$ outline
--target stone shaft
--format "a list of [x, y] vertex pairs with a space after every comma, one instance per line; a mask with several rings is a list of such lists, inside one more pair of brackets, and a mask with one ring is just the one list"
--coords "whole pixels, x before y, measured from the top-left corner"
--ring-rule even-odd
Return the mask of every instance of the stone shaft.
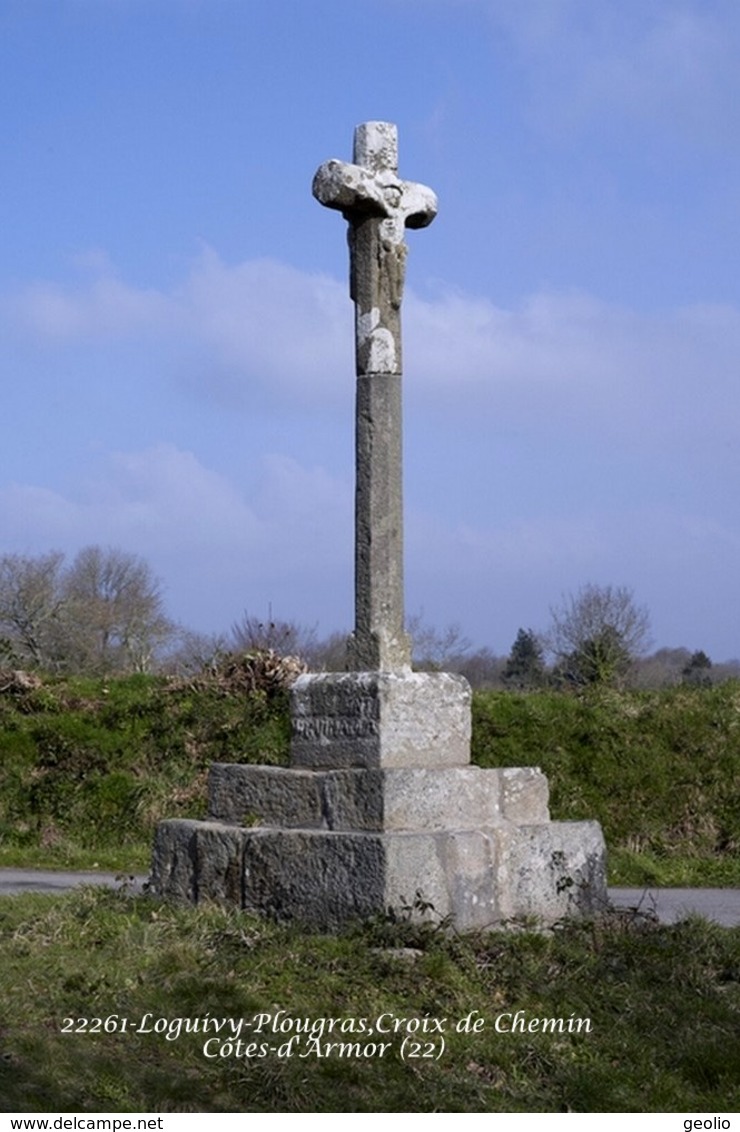
[[355, 629], [349, 648], [350, 667], [356, 671], [396, 670], [411, 665], [411, 645], [404, 628], [404, 580], [402, 478], [402, 399], [400, 375], [358, 376], [356, 391], [355, 565]]
[[368, 122], [356, 127], [352, 164], [333, 159], [320, 167], [313, 181], [313, 193], [323, 205], [340, 210], [349, 223], [350, 293], [355, 305], [355, 326], [357, 389], [356, 414], [355, 603], [355, 631], [349, 648], [349, 666], [356, 671], [395, 671], [410, 667], [411, 647], [404, 630], [401, 383], [402, 363], [400, 310], [404, 283], [407, 248], [404, 239], [405, 227], [426, 227], [436, 215], [437, 200], [430, 188], [398, 179], [397, 130], [392, 123]]

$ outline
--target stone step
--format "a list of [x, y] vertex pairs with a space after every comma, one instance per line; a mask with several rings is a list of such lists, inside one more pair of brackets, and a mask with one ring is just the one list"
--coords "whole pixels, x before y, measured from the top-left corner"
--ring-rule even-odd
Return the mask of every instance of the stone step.
[[568, 916], [596, 914], [607, 907], [603, 839], [598, 822], [547, 822], [519, 827], [501, 824], [488, 829], [421, 833], [373, 833], [263, 828], [252, 829], [219, 823], [172, 820], [158, 824], [153, 855], [152, 889], [157, 895], [176, 900], [226, 902], [258, 915], [301, 922], [317, 930], [334, 930], [353, 920], [386, 913], [391, 908], [418, 917], [433, 912], [434, 918], [451, 918], [458, 930], [485, 928], [524, 919], [547, 925]]
[[342, 831], [432, 831], [476, 829], [508, 821], [519, 824], [549, 821], [547, 779], [537, 767], [482, 769], [478, 767], [358, 769], [316, 771], [237, 764], [214, 764], [210, 770], [208, 791], [210, 820], [253, 827], [258, 825]]

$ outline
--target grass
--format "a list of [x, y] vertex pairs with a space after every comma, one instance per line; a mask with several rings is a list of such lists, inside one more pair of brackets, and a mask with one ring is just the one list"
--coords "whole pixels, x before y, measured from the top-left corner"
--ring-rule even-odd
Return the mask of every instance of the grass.
[[[378, 921], [331, 938], [257, 921], [217, 907], [176, 908], [121, 892], [85, 889], [65, 897], [18, 896], [0, 902], [0, 1011], [2, 1015], [0, 1089], [5, 1111], [238, 1112], [303, 1112], [736, 1111], [740, 1105], [740, 1045], [736, 1028], [740, 1000], [740, 929], [720, 929], [695, 918], [669, 928], [628, 916], [562, 926], [550, 934], [498, 933], [462, 938], [426, 924]], [[397, 1034], [363, 1036], [344, 1031], [339, 1040], [391, 1044], [382, 1056], [341, 1056], [306, 1036], [283, 1057], [296, 1019], [309, 1019], [317, 1035], [323, 1019], [364, 1019], [372, 1027], [380, 1016], [404, 1019]], [[246, 1057], [215, 1040], [208, 1050], [227, 1056], [205, 1057], [203, 1033], [186, 1033], [178, 1019], [251, 1019], [262, 1013], [280, 1017], [278, 1030], [242, 1036], [269, 1048]], [[589, 1018], [591, 1032], [536, 1033], [496, 1032], [495, 1019], [521, 1010], [528, 1018]], [[442, 1032], [411, 1035], [402, 1058], [402, 1041], [417, 1019], [442, 1019]], [[483, 1029], [457, 1029], [470, 1012]]]
[[[217, 681], [174, 682], [146, 675], [113, 680], [46, 680], [38, 687], [0, 696], [0, 864], [136, 872], [147, 871], [153, 828], [162, 817], [204, 817], [208, 766], [215, 761], [285, 764], [288, 756], [289, 722], [286, 696], [233, 690]], [[550, 780], [552, 817], [567, 820], [595, 818], [602, 823], [610, 853], [610, 884], [686, 886], [740, 886], [740, 683], [730, 681], [712, 688], [679, 688], [657, 692], [593, 692], [589, 694], [478, 692], [473, 699], [473, 760], [483, 766], [540, 765]]]
[[[89, 888], [63, 897], [24, 895], [0, 900], [0, 1095], [5, 1112], [64, 1112], [428, 1112], [728, 1112], [740, 1108], [740, 929], [723, 929], [696, 918], [665, 928], [645, 917], [616, 914], [538, 934], [522, 931], [464, 936], [408, 920], [376, 920], [330, 938], [260, 921], [217, 907], [177, 908], [125, 892]], [[285, 698], [135, 677], [116, 681], [51, 681], [0, 700], [0, 861], [8, 864], [146, 871], [152, 827], [163, 816], [203, 816], [206, 768], [213, 761], [285, 762], [289, 720]], [[611, 881], [627, 884], [740, 884], [740, 686], [730, 683], [717, 688], [592, 695], [480, 693], [474, 697], [473, 758], [483, 766], [539, 764], [550, 778], [553, 817], [600, 819], [611, 850]], [[275, 1032], [242, 1034], [253, 1050], [220, 1044], [221, 1034], [188, 1032], [181, 1019], [252, 1019], [261, 1013], [280, 1018]], [[497, 1032], [495, 1020], [522, 1010], [524, 1018], [589, 1018], [589, 1032]], [[398, 1034], [356, 1034], [351, 1018], [377, 1030], [380, 1017], [401, 1020]], [[341, 1042], [360, 1042], [348, 1057], [326, 1047], [338, 1035], [318, 1032], [334, 1018]], [[286, 1054], [298, 1020], [314, 1029], [318, 1044], [304, 1031]], [[443, 1031], [415, 1032], [422, 1020], [439, 1019]]]
[[215, 761], [279, 762], [287, 752], [289, 725], [286, 696], [230, 695], [217, 685], [203, 687], [143, 675], [111, 680], [47, 680], [42, 687], [19, 695], [0, 697], [0, 863], [7, 865], [35, 864], [41, 867], [100, 868], [135, 872], [147, 868], [153, 828], [162, 817], [202, 817], [204, 810], [208, 767]]

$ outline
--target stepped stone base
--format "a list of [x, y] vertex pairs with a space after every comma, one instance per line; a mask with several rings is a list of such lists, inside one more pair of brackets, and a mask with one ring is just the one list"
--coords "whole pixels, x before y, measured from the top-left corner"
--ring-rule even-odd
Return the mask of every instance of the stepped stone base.
[[296, 920], [319, 930], [334, 930], [349, 921], [411, 906], [417, 893], [432, 905], [436, 915], [452, 917], [458, 930], [482, 928], [525, 917], [547, 924], [567, 916], [592, 914], [606, 907], [603, 840], [598, 822], [552, 823], [430, 833], [378, 833], [307, 830], [250, 829], [220, 823], [173, 820], [159, 824], [154, 848], [153, 885], [158, 894], [181, 901], [222, 901], [279, 920]]
[[291, 768], [216, 764], [210, 769], [208, 821], [162, 821], [155, 835], [151, 888], [161, 896], [182, 901], [219, 901], [280, 920], [297, 920], [319, 930], [333, 930], [354, 919], [412, 908], [417, 895], [461, 930], [490, 927], [523, 918], [550, 923], [567, 916], [592, 914], [606, 906], [605, 848], [597, 822], [555, 823], [549, 820], [547, 780], [537, 767], [486, 769], [470, 766], [470, 688], [462, 678], [445, 674], [418, 674], [408, 672], [302, 676], [292, 688]]
[[421, 767], [362, 770], [356, 769], [311, 771], [236, 764], [213, 764], [209, 778], [209, 820], [250, 826], [259, 825], [338, 831], [433, 831], [480, 828], [505, 820], [517, 823], [549, 822], [547, 778], [536, 768], [483, 769], [471, 766], [432, 770]]

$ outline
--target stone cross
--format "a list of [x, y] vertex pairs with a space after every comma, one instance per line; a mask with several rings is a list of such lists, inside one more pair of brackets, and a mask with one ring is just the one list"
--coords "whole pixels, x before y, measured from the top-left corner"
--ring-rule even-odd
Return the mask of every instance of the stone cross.
[[400, 316], [407, 249], [404, 239], [405, 228], [422, 228], [431, 223], [437, 213], [437, 197], [428, 187], [398, 179], [397, 130], [392, 123], [366, 122], [355, 129], [353, 163], [330, 160], [319, 168], [313, 182], [313, 194], [322, 204], [341, 211], [349, 224], [350, 294], [355, 306], [357, 394], [356, 407], [355, 595], [355, 628], [350, 647], [350, 667], [357, 671], [394, 671], [410, 666], [410, 643], [404, 629], [403, 570], [401, 385], [402, 363]]

